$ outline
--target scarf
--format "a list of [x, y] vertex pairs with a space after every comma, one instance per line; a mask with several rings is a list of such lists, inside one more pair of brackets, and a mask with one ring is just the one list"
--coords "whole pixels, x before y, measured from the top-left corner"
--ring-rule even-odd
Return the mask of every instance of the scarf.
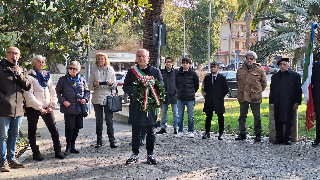
[[67, 77], [68, 81], [72, 86], [74, 89], [77, 89], [80, 83], [80, 77], [81, 77], [79, 73], [75, 76], [77, 77], [72, 78], [68, 73]]
[[48, 80], [50, 79], [50, 75], [49, 71], [45, 77], [43, 77], [42, 73], [41, 73], [35, 68], [32, 69], [36, 72], [38, 81], [43, 88], [45, 89], [48, 85]]

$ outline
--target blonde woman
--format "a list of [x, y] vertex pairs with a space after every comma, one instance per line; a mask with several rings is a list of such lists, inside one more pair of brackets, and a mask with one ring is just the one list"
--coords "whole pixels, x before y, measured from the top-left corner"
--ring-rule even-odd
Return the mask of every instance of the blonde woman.
[[96, 119], [96, 125], [97, 143], [94, 147], [98, 148], [102, 146], [102, 141], [103, 119], [103, 112], [105, 115], [105, 119], [107, 127], [107, 133], [109, 140], [111, 148], [117, 148], [116, 140], [114, 136], [113, 119], [113, 112], [107, 109], [107, 96], [110, 96], [112, 94], [112, 90], [116, 90], [117, 85], [116, 80], [114, 69], [110, 65], [110, 64], [106, 55], [102, 53], [96, 53], [96, 60], [95, 65], [91, 71], [89, 83], [89, 89], [93, 92], [91, 101], [94, 107]]

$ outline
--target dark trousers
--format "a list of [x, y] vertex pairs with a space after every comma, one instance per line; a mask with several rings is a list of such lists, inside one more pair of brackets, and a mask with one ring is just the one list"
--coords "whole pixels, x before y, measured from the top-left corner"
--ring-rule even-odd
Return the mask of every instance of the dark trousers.
[[113, 119], [113, 112], [107, 110], [107, 105], [105, 105], [93, 104], [94, 107], [96, 119], [96, 129], [97, 139], [97, 143], [102, 143], [102, 139], [103, 123], [103, 114], [104, 112], [107, 129], [107, 133], [109, 140], [109, 142], [114, 142], [115, 140], [114, 136]]
[[[276, 140], [279, 141], [291, 141], [292, 137], [292, 133], [294, 122], [295, 114], [296, 116], [295, 110], [291, 112], [291, 117], [288, 117], [287, 121], [285, 122], [279, 122], [279, 120], [275, 120]], [[284, 134], [283, 133], [283, 123], [286, 127], [286, 130]]]
[[[213, 112], [215, 109], [214, 104], [214, 100], [212, 99], [211, 98], [209, 110], [206, 113], [206, 120], [205, 125], [206, 133], [209, 133], [211, 128], [211, 124], [213, 113]], [[224, 118], [223, 114], [217, 114], [218, 118], [219, 128], [219, 134], [223, 134], [224, 128]]]
[[37, 124], [40, 116], [41, 116], [45, 123], [51, 135], [51, 137], [53, 141], [53, 145], [56, 146], [60, 146], [59, 135], [54, 116], [53, 112], [42, 115], [41, 114], [39, 110], [35, 110], [34, 108], [28, 107], [26, 110], [27, 117], [28, 123], [28, 137], [31, 149], [32, 148], [36, 146], [36, 136]]
[[260, 135], [261, 133], [261, 126], [260, 109], [260, 103], [242, 102], [240, 102], [240, 115], [238, 120], [239, 124], [239, 128], [240, 134], [246, 135], [246, 120], [248, 112], [249, 105], [250, 105], [254, 118], [254, 131], [255, 135]]
[[[320, 140], [320, 112], [315, 112], [316, 118], [316, 140]], [[319, 123], [318, 121], [319, 119]]]
[[75, 142], [77, 138], [79, 131], [79, 129], [83, 127], [83, 115], [81, 114], [75, 115], [77, 114], [64, 114], [65, 121], [69, 123], [65, 123], [65, 134], [67, 146], [67, 148], [74, 148], [75, 146]]
[[[155, 136], [154, 131], [155, 127], [153, 126], [144, 126], [145, 130], [146, 130], [146, 148], [148, 156], [153, 154], [155, 140]], [[143, 127], [141, 126], [132, 126], [132, 148], [133, 154], [134, 154], [138, 155], [139, 153], [140, 142], [141, 134], [141, 130]]]

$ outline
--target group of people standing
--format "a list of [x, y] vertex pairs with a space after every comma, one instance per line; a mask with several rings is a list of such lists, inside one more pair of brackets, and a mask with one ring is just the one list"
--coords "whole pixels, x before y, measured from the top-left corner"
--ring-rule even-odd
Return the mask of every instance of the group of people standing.
[[[10, 168], [22, 168], [27, 167], [15, 159], [15, 152], [16, 142], [23, 114], [23, 99], [25, 99], [26, 111], [28, 123], [28, 136], [30, 145], [33, 152], [33, 159], [40, 161], [44, 159], [36, 142], [36, 135], [37, 125], [40, 115], [44, 121], [51, 135], [56, 158], [63, 159], [71, 153], [79, 153], [75, 146], [79, 131], [83, 126], [84, 113], [82, 106], [90, 100], [90, 90], [93, 91], [92, 102], [95, 111], [97, 140], [95, 148], [100, 148], [103, 144], [103, 120], [106, 121], [108, 139], [111, 148], [117, 148], [113, 125], [113, 112], [108, 110], [107, 97], [113, 94], [117, 87], [114, 69], [110, 65], [107, 56], [102, 53], [97, 53], [94, 67], [91, 72], [88, 84], [80, 74], [81, 64], [76, 61], [69, 62], [67, 74], [60, 78], [55, 89], [49, 72], [44, 70], [45, 62], [45, 57], [38, 55], [33, 58], [32, 63], [33, 69], [28, 71], [17, 63], [20, 57], [20, 49], [11, 46], [6, 53], [6, 59], [0, 61], [0, 84], [6, 84], [0, 87], [0, 146], [1, 150], [0, 165], [0, 171], [9, 172]], [[171, 56], [165, 59], [166, 67], [160, 70], [149, 64], [149, 51], [145, 49], [138, 49], [136, 56], [137, 65], [128, 70], [123, 86], [124, 93], [128, 93], [131, 99], [129, 107], [129, 122], [132, 126], [132, 154], [125, 163], [130, 164], [139, 162], [139, 151], [141, 136], [141, 131], [145, 131], [146, 137], [147, 163], [152, 164], [158, 164], [153, 154], [155, 141], [155, 128], [158, 124], [155, 112], [145, 112], [140, 110], [132, 98], [135, 82], [144, 76], [152, 76], [165, 86], [166, 95], [162, 110], [162, 117], [161, 128], [156, 134], [167, 133], [167, 114], [169, 105], [171, 105], [173, 116], [173, 133], [177, 137], [182, 137], [184, 133], [184, 111], [187, 106], [188, 124], [188, 138], [194, 138], [194, 118], [195, 94], [199, 88], [199, 77], [192, 67], [191, 58], [183, 57], [181, 67], [177, 69], [173, 68], [174, 60]], [[295, 113], [301, 101], [302, 92], [300, 75], [289, 68], [289, 58], [283, 58], [277, 62], [281, 70], [273, 75], [271, 79], [269, 104], [274, 111], [276, 131], [276, 144], [284, 143], [290, 146]], [[250, 105], [254, 118], [254, 133], [256, 142], [261, 142], [261, 129], [260, 106], [262, 102], [262, 93], [267, 85], [266, 75], [260, 64], [256, 62], [257, 56], [255, 52], [248, 50], [244, 64], [240, 66], [237, 72], [238, 90], [237, 97], [240, 104], [239, 129], [240, 133], [234, 140], [246, 140], [246, 121], [248, 110]], [[206, 114], [205, 131], [201, 139], [210, 139], [210, 133], [213, 110], [217, 114], [219, 123], [218, 140], [223, 140], [224, 126], [224, 115], [225, 111], [224, 98], [228, 92], [228, 86], [226, 77], [219, 73], [219, 64], [213, 61], [210, 65], [210, 72], [204, 78], [202, 84], [202, 91], [205, 101], [203, 110]], [[60, 112], [64, 114], [65, 124], [66, 150], [62, 153], [59, 135], [52, 109], [60, 102]], [[313, 145], [318, 145], [320, 141], [318, 135]], [[286, 125], [286, 132], [283, 134], [283, 125]], [[317, 133], [320, 128], [317, 123]], [[316, 81], [313, 85], [318, 88]], [[320, 64], [314, 67], [319, 68]]]

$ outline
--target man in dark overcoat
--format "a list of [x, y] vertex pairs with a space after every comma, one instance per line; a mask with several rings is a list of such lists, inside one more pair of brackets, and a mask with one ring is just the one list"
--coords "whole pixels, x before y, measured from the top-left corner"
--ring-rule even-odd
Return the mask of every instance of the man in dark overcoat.
[[125, 78], [123, 86], [123, 89], [125, 93], [129, 94], [130, 98], [129, 113], [129, 121], [128, 123], [132, 125], [132, 149], [133, 153], [130, 158], [125, 162], [128, 164], [137, 163], [139, 159], [138, 155], [139, 153], [140, 141], [140, 137], [141, 127], [145, 127], [146, 135], [147, 162], [151, 164], [157, 164], [157, 162], [153, 155], [155, 139], [154, 129], [157, 124], [156, 120], [156, 116], [155, 112], [144, 112], [139, 110], [139, 105], [134, 102], [133, 97], [134, 86], [134, 82], [139, 78], [135, 75], [141, 70], [145, 75], [152, 76], [156, 79], [163, 85], [163, 80], [159, 69], [156, 68], [149, 65], [149, 51], [145, 49], [139, 49], [137, 52], [136, 57], [138, 65], [131, 69], [129, 69]]
[[314, 110], [316, 117], [316, 138], [312, 145], [315, 146], [319, 145], [320, 141], [320, 92], [320, 60], [320, 54], [314, 54], [314, 56], [313, 57], [315, 62], [313, 63], [312, 72], [311, 82], [312, 84], [312, 93], [314, 106]]
[[160, 134], [167, 133], [166, 129], [167, 125], [167, 113], [169, 104], [171, 104], [172, 111], [173, 117], [173, 121], [172, 121], [174, 129], [174, 134], [177, 134], [178, 122], [178, 118], [177, 97], [177, 88], [175, 83], [176, 71], [173, 66], [174, 60], [173, 58], [169, 56], [170, 57], [166, 57], [165, 61], [166, 65], [164, 69], [161, 69], [161, 73], [163, 78], [165, 91], [166, 91], [166, 95], [165, 100], [162, 106], [162, 110], [161, 129], [155, 134]]
[[[283, 143], [287, 145], [291, 145], [292, 133], [292, 129], [294, 124], [294, 120], [298, 107], [301, 103], [302, 97], [301, 83], [301, 79], [300, 75], [289, 68], [289, 58], [283, 58], [277, 62], [280, 69], [278, 72], [271, 77], [270, 94], [269, 102], [270, 106], [274, 111], [275, 126], [276, 132], [276, 139], [275, 144], [279, 144]], [[283, 124], [287, 125], [286, 126], [286, 131], [283, 135]]]
[[210, 69], [211, 73], [206, 75], [203, 81], [202, 89], [202, 93], [205, 97], [205, 101], [203, 110], [206, 114], [206, 121], [205, 125], [206, 131], [201, 139], [205, 139], [210, 138], [210, 132], [211, 124], [213, 113], [214, 110], [218, 117], [219, 129], [219, 133], [218, 140], [222, 140], [222, 137], [224, 129], [224, 118], [223, 114], [225, 113], [224, 100], [224, 98], [228, 92], [228, 85], [226, 79], [226, 77], [221, 74], [218, 73], [219, 67], [218, 63], [217, 62], [214, 62], [210, 63]]

